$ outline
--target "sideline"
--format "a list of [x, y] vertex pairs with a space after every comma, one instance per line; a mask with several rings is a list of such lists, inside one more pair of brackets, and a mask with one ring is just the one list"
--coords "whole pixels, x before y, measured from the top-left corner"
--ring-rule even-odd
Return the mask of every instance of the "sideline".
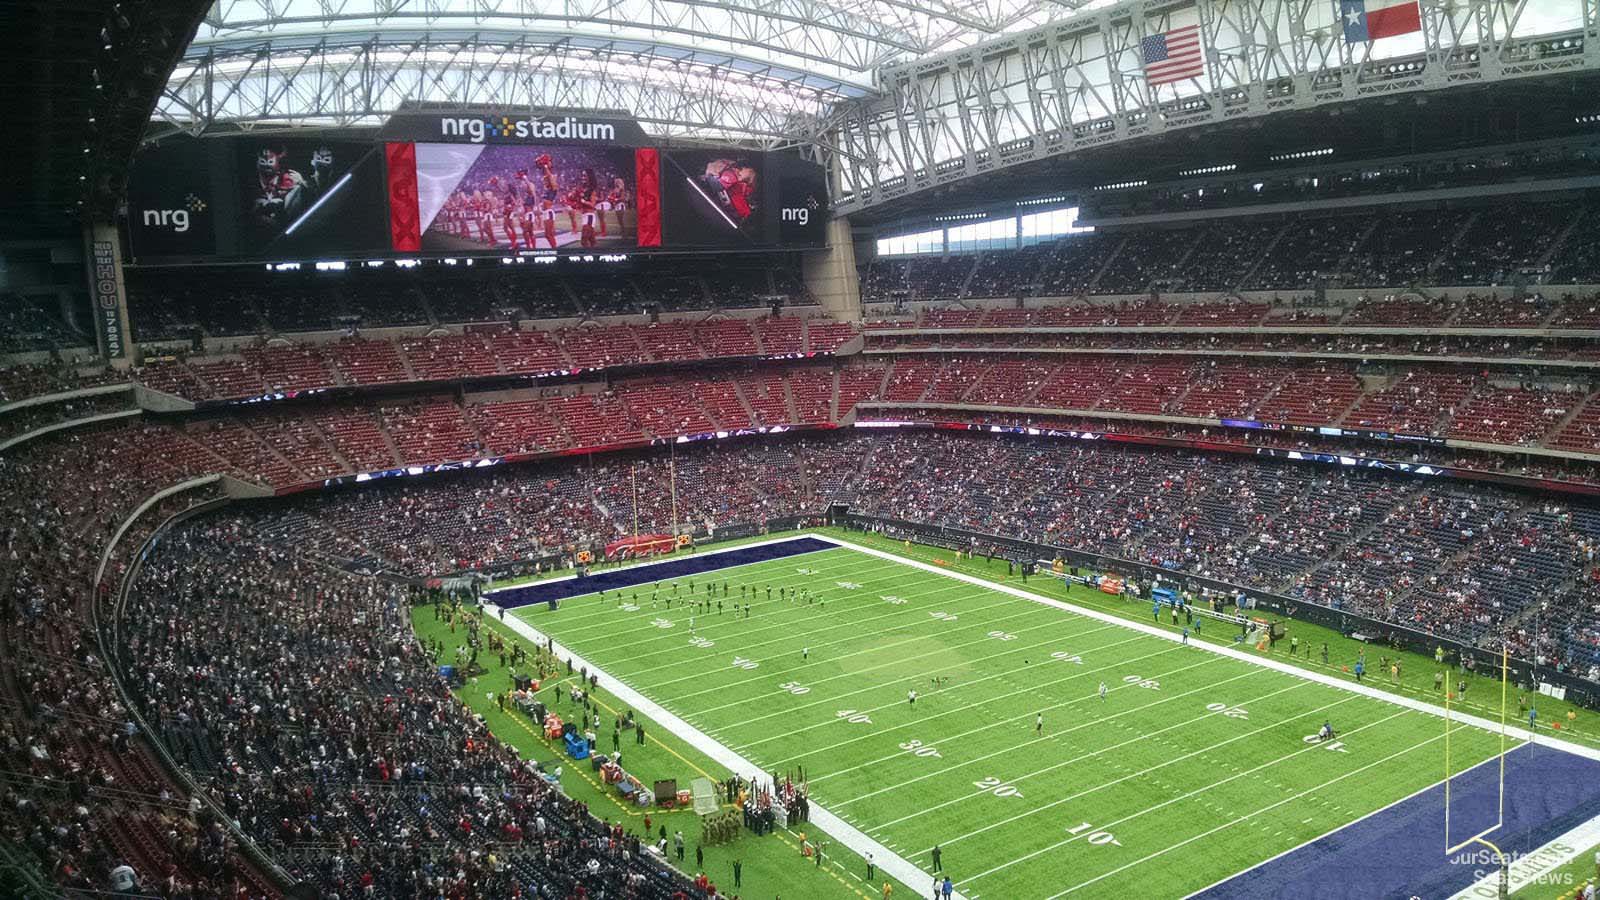
[[[1550, 884], [1545, 880], [1554, 872], [1576, 859], [1589, 848], [1600, 844], [1600, 816], [1597, 816], [1537, 849], [1516, 855], [1509, 869], [1509, 889], [1513, 894], [1525, 888], [1541, 885], [1556, 889], [1576, 887], [1581, 881], [1568, 885]], [[1482, 859], [1480, 865], [1491, 872], [1470, 886], [1448, 900], [1495, 900], [1499, 897], [1497, 872], [1492, 870], [1494, 860]]]
[[[758, 783], [771, 785], [771, 778], [761, 768], [593, 664], [515, 615], [502, 623], [525, 638], [553, 646], [598, 677], [602, 686], [730, 771], [738, 773], [755, 772]], [[708, 557], [745, 548], [807, 538], [1022, 599], [1181, 645], [1179, 634], [1124, 617], [1095, 610], [825, 534], [792, 531], [789, 535], [704, 554]], [[1447, 714], [1443, 707], [1232, 648], [1201, 641], [1187, 646], [1357, 695], [1441, 718]], [[812, 806], [812, 822], [858, 855], [873, 854], [882, 870], [905, 885], [926, 883], [932, 876], [815, 802]], [[1521, 866], [1529, 883], [1550, 866], [1552, 848], [1569, 849], [1574, 839], [1580, 842], [1558, 865], [1566, 863], [1590, 843], [1582, 843], [1585, 835], [1600, 837], [1600, 818], [1594, 819], [1520, 860], [1513, 868], [1514, 882]], [[1532, 741], [1587, 759], [1600, 761], [1600, 750], [1507, 724], [1504, 733], [1520, 741]], [[1485, 718], [1450, 710], [1452, 720], [1492, 733], [1499, 733], [1501, 725]], [[1450, 900], [1479, 900], [1483, 895], [1473, 891], [1494, 879], [1490, 877]], [[497, 590], [484, 595], [487, 607], [497, 616], [500, 608], [488, 601]], [[657, 562], [623, 567], [630, 568], [662, 564]], [[544, 582], [572, 579], [572, 574]], [[1349, 823], [1327, 833], [1333, 834], [1354, 823]], [[1232, 873], [1224, 882], [1243, 873]]]
[[[1106, 622], [1113, 622], [1148, 635], [1180, 643], [1181, 637], [1165, 629], [1036, 594], [1010, 585], [994, 582], [827, 535], [811, 535], [821, 540], [869, 555]], [[1189, 646], [1423, 713], [1442, 718], [1447, 714], [1443, 707], [1231, 648], [1201, 641]], [[1511, 868], [1512, 890], [1538, 883], [1539, 875], [1569, 862], [1588, 847], [1600, 842], [1600, 816], [1531, 852], [1517, 858]], [[1534, 742], [1584, 758], [1600, 761], [1600, 750], [1506, 724], [1505, 734], [1524, 742]], [[1496, 876], [1492, 873], [1449, 900], [1481, 900], [1498, 896]], [[1450, 719], [1493, 733], [1500, 732], [1500, 724], [1484, 718], [1451, 710]], [[1351, 822], [1300, 845], [1304, 847], [1357, 823]], [[1189, 896], [1203, 893], [1245, 873], [1247, 868]], [[1364, 819], [1405, 801], [1406, 797], [1375, 811]], [[1411, 796], [1439, 787], [1442, 780], [1422, 789]]]
[[[732, 773], [753, 773], [758, 783], [773, 787], [771, 776], [758, 766], [724, 746], [684, 720], [593, 664], [571, 649], [561, 644], [515, 615], [509, 615], [502, 624], [535, 643], [552, 645], [558, 654], [570, 658], [575, 666], [582, 666], [598, 678], [600, 686], [647, 717], [673, 733]], [[844, 846], [863, 857], [870, 852], [880, 870], [906, 886], [930, 883], [933, 877], [886, 846], [871, 838], [814, 801], [811, 805], [811, 824], [823, 830]], [[493, 604], [485, 604], [490, 614], [498, 619], [500, 608]], [[956, 900], [966, 900], [958, 890], [951, 896]]]
[[[1031, 601], [1104, 622], [1114, 624], [1174, 643], [1183, 643], [1179, 634], [1124, 617], [1091, 609], [1048, 597], [1005, 584], [991, 581], [823, 534], [809, 534], [813, 538], [866, 554]], [[1447, 714], [1443, 707], [1229, 647], [1198, 640], [1187, 645], [1215, 654], [1277, 671], [1303, 679], [1442, 718]], [[1573, 743], [1545, 733], [1535, 733], [1508, 723], [1505, 729], [1507, 735], [1522, 741], [1530, 741], [1592, 760], [1600, 761], [1600, 750]], [[1500, 724], [1484, 718], [1451, 710], [1449, 718], [1498, 735]]]

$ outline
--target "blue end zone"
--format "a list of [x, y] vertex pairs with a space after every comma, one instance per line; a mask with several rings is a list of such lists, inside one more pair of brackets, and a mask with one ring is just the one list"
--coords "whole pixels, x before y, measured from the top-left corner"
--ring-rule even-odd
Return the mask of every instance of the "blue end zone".
[[503, 608], [511, 609], [598, 592], [638, 586], [695, 575], [724, 568], [745, 565], [836, 548], [834, 544], [808, 537], [673, 559], [659, 563], [631, 567], [578, 578], [569, 578], [494, 591], [486, 598]]
[[[1452, 897], [1495, 869], [1477, 854], [1482, 847], [1467, 848], [1451, 858], [1444, 857], [1444, 788], [1442, 784], [1196, 895], [1194, 900], [1302, 900], [1307, 897], [1370, 900], [1419, 897], [1429, 900]], [[1505, 818], [1502, 828], [1487, 837], [1508, 855], [1529, 853], [1600, 813], [1600, 762], [1542, 746], [1524, 745], [1506, 755]], [[1491, 759], [1452, 780], [1452, 841], [1458, 843], [1496, 821], [1499, 765]]]

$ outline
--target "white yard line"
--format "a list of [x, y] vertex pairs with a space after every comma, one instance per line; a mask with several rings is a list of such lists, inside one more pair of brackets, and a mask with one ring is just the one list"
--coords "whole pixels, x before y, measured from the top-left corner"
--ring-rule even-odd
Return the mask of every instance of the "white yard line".
[[[939, 743], [946, 746], [962, 738], [989, 731], [1000, 725], [1027, 720], [1032, 715], [1055, 711], [1081, 703], [1091, 702], [1097, 698], [1097, 694], [1093, 692], [1086, 695], [1040, 708], [994, 723], [986, 722], [973, 729], [939, 737]], [[1239, 679], [1255, 673], [1247, 673], [1177, 694], [1169, 695], [1155, 702], [1136, 707], [1052, 734], [1044, 739], [1076, 731], [1090, 724], [1107, 721], [1153, 708], [1167, 702], [1178, 700], [1196, 693], [1212, 691], [1216, 685]], [[808, 783], [813, 784], [863, 769], [870, 768], [889, 761], [904, 757], [906, 751], [899, 751], [844, 769], [835, 770], [810, 779]], [[890, 731], [917, 725], [940, 718], [956, 711], [947, 711], [910, 723], [890, 727]], [[1108, 688], [1108, 694], [1121, 690], [1138, 690], [1138, 685], [1120, 682]], [[1187, 666], [1168, 672], [1157, 673], [1157, 677], [1165, 678], [1194, 666]], [[1009, 747], [997, 753], [1002, 754], [1013, 752], [1015, 748]], [[836, 750], [839, 744], [829, 747], [829, 752]], [[997, 754], [989, 754], [978, 759], [984, 759]], [[891, 790], [900, 785], [894, 785], [883, 790]], [[958, 762], [957, 766], [968, 764]]]
[[[836, 809], [869, 797], [899, 789], [913, 783], [946, 774], [956, 769], [997, 756], [1026, 752], [1031, 745], [1050, 740], [1060, 735], [1099, 725], [1116, 718], [1148, 710], [1158, 702], [1095, 719], [1050, 735], [1021, 742], [967, 761], [946, 766], [936, 771], [873, 791], [832, 805]], [[1132, 744], [1143, 742], [1158, 735], [1189, 726], [1199, 721], [1216, 717], [1215, 713], [1207, 713], [1101, 748], [1085, 752], [1017, 776], [1004, 778], [1005, 783], [1014, 786], [1021, 782]], [[874, 830], [886, 828], [905, 820], [973, 799], [988, 796], [988, 791], [981, 790], [935, 804], [927, 805], [904, 817], [875, 825]], [[1175, 700], [1193, 693], [1213, 690], [1218, 686], [1255, 673], [1243, 673], [1170, 698]], [[1303, 686], [1298, 683], [1243, 702], [1256, 703]], [[1195, 752], [1206, 753], [1238, 740], [1242, 736], [1234, 736]], [[1143, 774], [1163, 768], [1176, 760], [1168, 760], [1146, 770]], [[947, 845], [970, 836], [969, 834], [942, 842]], [[1113, 781], [1096, 787], [1109, 786]], [[1254, 730], [1243, 736], [1256, 734]]]
[[[734, 752], [629, 686], [590, 663], [570, 648], [561, 645], [522, 620], [512, 616], [506, 624], [524, 638], [539, 643], [549, 644], [561, 654], [571, 658], [575, 665], [586, 667], [602, 687], [650, 719], [656, 722], [732, 773], [738, 773], [774, 788], [771, 777], [759, 766]], [[810, 821], [861, 857], [871, 852], [879, 869], [911, 889], [931, 882], [932, 875], [915, 866], [888, 847], [870, 837], [813, 801]], [[959, 890], [952, 896], [958, 900], [967, 900]]]
[[[926, 652], [902, 659], [809, 682], [807, 686], [813, 686], [837, 679], [853, 677], [865, 672], [949, 652], [953, 650], [986, 642], [994, 643], [995, 639], [985, 635], [962, 643], [947, 645], [936, 650]], [[894, 647], [924, 639], [926, 635], [913, 635], [901, 641], [867, 648], [838, 656], [825, 656], [818, 654], [817, 660], [805, 667], [837, 663], [838, 661], [865, 654], [877, 654]], [[1010, 650], [973, 660], [978, 661], [994, 657], [1060, 643], [1064, 639], [1070, 639], [1107, 630], [1104, 625], [1079, 632], [1055, 636], [1035, 644], [1019, 646], [1012, 645]], [[673, 702], [676, 703], [704, 693], [720, 693], [727, 689], [759, 679], [759, 675], [747, 679], [674, 697]], [[755, 657], [746, 652], [751, 645], [736, 643], [731, 646], [741, 656], [752, 659], [769, 662], [779, 658], [775, 656]], [[668, 680], [653, 682], [653, 687], [658, 688], [688, 680], [697, 680], [700, 675], [691, 675]], [[1016, 629], [1019, 634], [1027, 631], [1060, 626], [1062, 622], [1042, 622], [1038, 624]], [[1015, 606], [1014, 602], [1008, 602], [963, 611], [964, 614], [974, 614], [1008, 606]], [[792, 648], [782, 657], [790, 658], [794, 657], [795, 631], [792, 630], [780, 640]], [[851, 638], [820, 644], [811, 644], [810, 649], [815, 650], [839, 643], [846, 643], [860, 638], [862, 633], [858, 630]], [[1020, 613], [988, 620], [989, 626], [1038, 612], [1029, 610], [1029, 613]], [[613, 654], [622, 648], [608, 645], [608, 652]], [[631, 673], [631, 677], [636, 677], [651, 669]], [[919, 675], [907, 677], [918, 679], [924, 677]], [[907, 625], [915, 624], [914, 621], [907, 621]], [[708, 709], [701, 712], [712, 711]]]
[[[1358, 818], [1345, 823], [1330, 831], [1312, 838], [1247, 868], [1231, 874], [1183, 898], [1187, 900], [1235, 879], [1337, 833], [1352, 827], [1385, 811], [1406, 802], [1443, 784], [1442, 780], [1421, 788], [1406, 796], [1398, 799]], [[1495, 762], [1498, 757], [1491, 757], [1451, 777], [1459, 778], [1476, 768]], [[1497, 892], [1489, 896], [1493, 898], [1497, 896]], [[1519, 748], [1513, 748], [1512, 752]]]
[[[806, 537], [986, 589], [1009, 595], [1178, 644], [1184, 643], [1179, 635], [1165, 629], [1063, 601], [827, 535], [806, 533], [746, 544], [704, 555], [709, 556]], [[565, 654], [594, 674], [605, 688], [734, 773], [754, 772], [761, 783], [770, 783], [771, 778], [756, 765], [563, 646]], [[1448, 714], [1443, 707], [1225, 646], [1199, 641], [1187, 644], [1206, 653], [1237, 660], [1403, 708], [1443, 718]], [[930, 882], [932, 876], [814, 802], [812, 822], [857, 854], [873, 853], [883, 871], [909, 887]], [[1160, 851], [1149, 859], [1234, 825], [1441, 739], [1442, 735], [1414, 745], [1368, 765]], [[1536, 735], [1523, 728], [1507, 725], [1505, 734], [1522, 741], [1538, 739], [1545, 745], [1600, 762], [1600, 751], [1547, 735]], [[1498, 722], [1450, 710], [1450, 719], [1493, 733], [1502, 730]], [[551, 639], [515, 615], [506, 624], [529, 640], [548, 644]], [[1124, 866], [1054, 895], [1058, 898], [1124, 870]], [[971, 877], [968, 882], [1045, 852], [1038, 851]], [[1185, 798], [1180, 797], [1141, 811], [1112, 824], [1152, 812]], [[1352, 731], [1372, 727], [1397, 717], [1398, 713]], [[1600, 834], [1600, 818], [1591, 823]], [[1275, 765], [1280, 759], [1256, 768]]]
[[[1411, 745], [1390, 755], [1262, 808], [1243, 815], [1179, 842], [1165, 846], [1160, 850], [1050, 896], [1044, 900], [1053, 900], [1074, 892], [1133, 867], [1143, 864], [1199, 840], [1316, 792], [1436, 742], [1445, 738], [1441, 734], [1422, 742]], [[1118, 821], [1114, 825], [1166, 805], [1166, 803]], [[1307, 749], [1318, 749], [1315, 744]]]
[[[812, 533], [791, 532], [781, 536], [743, 543], [723, 549], [694, 553], [686, 558], [691, 560], [718, 556], [757, 547], [783, 543], [805, 537], [815, 538], [830, 543], [834, 543]], [[495, 588], [483, 595], [485, 600], [495, 594], [540, 585], [564, 582], [575, 579], [577, 574], [568, 574]], [[685, 557], [680, 556], [662, 560], [647, 560], [606, 569], [596, 574], [602, 574], [646, 568], [684, 561]], [[782, 559], [801, 559], [814, 550], [788, 556], [753, 562], [770, 562]], [[688, 576], [678, 576], [687, 580]]]
[[[817, 539], [905, 565], [1105, 622], [1116, 624], [1174, 643], [1183, 643], [1179, 634], [1134, 620], [1065, 602], [1005, 584], [993, 582], [827, 535], [812, 534]], [[1266, 668], [1442, 718], [1447, 715], [1443, 707], [1323, 673], [1308, 670], [1258, 654], [1202, 641], [1194, 641], [1188, 645], [1204, 651]], [[1591, 748], [1558, 738], [1548, 733], [1536, 734], [1518, 726], [1507, 725], [1506, 734], [1521, 741], [1536, 740], [1541, 744], [1600, 762], [1600, 749]], [[1493, 733], [1500, 733], [1500, 724], [1484, 718], [1451, 710], [1448, 718]]]
[[[572, 625], [562, 630], [574, 634], [604, 627], [608, 636], [649, 632], [649, 626], [616, 630], [614, 615], [618, 608], [607, 599], [604, 603], [584, 603], [585, 608], [577, 611], [568, 609], [563, 612], [563, 621]], [[708, 595], [699, 594], [671, 597], [678, 605], [676, 609], [664, 607], [667, 598], [660, 599], [663, 606], [653, 607], [648, 611], [677, 615], [690, 614], [709, 617], [708, 624], [730, 619], [733, 611], [747, 603], [755, 610], [797, 606], [792, 599], [761, 600], [759, 591], [754, 594], [741, 597], [736, 603], [730, 595], [726, 600], [730, 613], [725, 615], [688, 610], [691, 603], [698, 604]], [[859, 571], [871, 571], [871, 561], [845, 555], [851, 562], [837, 566], [832, 566], [812, 577], [842, 578]], [[746, 568], [790, 561], [799, 557], [782, 557], [774, 559], [742, 564], [722, 571], [736, 571]], [[598, 597], [597, 591], [563, 598], [563, 602]], [[536, 610], [542, 603], [533, 603], [517, 608]], [[637, 604], [641, 613], [646, 611], [641, 600]], [[885, 576], [872, 580], [885, 581], [893, 579]], [[609, 593], [620, 593], [621, 589], [607, 589]], [[724, 599], [720, 594], [713, 598], [713, 602]], [[828, 548], [835, 551], [843, 548]]]
[[[1026, 689], [954, 708], [941, 710], [932, 715], [888, 727], [882, 732], [868, 732], [853, 738], [837, 741], [821, 752], [834, 752], [844, 746], [860, 741], [878, 738], [894, 731], [918, 726], [957, 713], [982, 706], [991, 700], [1013, 696], [1017, 693], [1028, 693], [1044, 687], [1050, 687], [1085, 676], [1117, 668], [1173, 652], [1176, 648], [1166, 648], [1158, 652], [1116, 661], [1110, 665], [1085, 669], [1065, 678], [1030, 686]], [[1153, 674], [1161, 679], [1199, 667], [1214, 660], [1204, 661]], [[871, 765], [868, 763], [808, 779], [812, 784]], [[1096, 694], [1043, 707], [1041, 711], [1052, 711], [1092, 699]], [[979, 727], [955, 736], [941, 738], [944, 742], [994, 727], [986, 723]], [[1134, 684], [1120, 683], [1108, 688], [1108, 693], [1127, 688], [1137, 688]], [[1038, 709], [1006, 721], [1014, 721], [1018, 718], [1025, 719]], [[806, 758], [814, 753], [807, 753], [790, 760]]]

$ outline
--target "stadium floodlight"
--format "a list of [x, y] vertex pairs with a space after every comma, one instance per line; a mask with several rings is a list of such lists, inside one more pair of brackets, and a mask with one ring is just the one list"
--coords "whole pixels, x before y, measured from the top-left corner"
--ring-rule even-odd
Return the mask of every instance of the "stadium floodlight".
[[1269, 156], [1269, 162], [1279, 162], [1327, 156], [1331, 156], [1335, 151], [1331, 146], [1318, 149], [1276, 154]]
[[1236, 170], [1239, 166], [1235, 163], [1224, 164], [1188, 169], [1179, 171], [1178, 175], [1182, 177], [1188, 177], [1200, 175], [1217, 174]]

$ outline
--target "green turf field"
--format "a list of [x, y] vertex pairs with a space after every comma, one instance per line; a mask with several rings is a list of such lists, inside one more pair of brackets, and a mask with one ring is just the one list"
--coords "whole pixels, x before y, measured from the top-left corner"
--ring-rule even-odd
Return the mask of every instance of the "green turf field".
[[[689, 876], [705, 871], [725, 894], [748, 898], [789, 897], [847, 900], [880, 900], [882, 877], [866, 883], [863, 861], [848, 852], [826, 852], [822, 867], [800, 856], [800, 836], [814, 837], [802, 826], [762, 839], [745, 832], [733, 843], [701, 846], [699, 820], [692, 810], [670, 810], [649, 809], [649, 838], [654, 841], [662, 827], [670, 834], [683, 831], [689, 848], [683, 864], [672, 863]], [[499, 739], [517, 747], [524, 757], [545, 763], [551, 772], [560, 767], [562, 792], [589, 805], [591, 812], [607, 822], [619, 822], [629, 833], [645, 837], [645, 812], [625, 803], [586, 766], [566, 758], [558, 742], [547, 740], [523, 714], [501, 710], [491, 697], [512, 690], [512, 668], [485, 654], [482, 661], [488, 670], [457, 693], [460, 700], [483, 718]], [[638, 746], [630, 733], [624, 746], [628, 770], [648, 783], [666, 777], [686, 783], [697, 775], [717, 780], [728, 775], [711, 760], [663, 727], [649, 723], [647, 743]], [[456, 647], [466, 645], [467, 631], [435, 618], [431, 605], [413, 608], [413, 624], [420, 637], [443, 645], [439, 661], [451, 659]], [[594, 699], [608, 715], [620, 715], [625, 705], [602, 688], [593, 693]], [[491, 618], [483, 624], [511, 641], [522, 641], [507, 627]], [[547, 681], [559, 690], [576, 685], [577, 674]], [[742, 864], [743, 883], [735, 890], [732, 875], [735, 860]], [[908, 896], [904, 885], [894, 882], [895, 897]], [[703, 864], [696, 864], [696, 847], [704, 854]], [[570, 704], [555, 711], [569, 714]], [[526, 649], [533, 651], [532, 642], [523, 642]]]
[[[851, 550], [841, 548], [711, 573], [723, 612], [690, 609], [688, 578], [680, 580], [677, 600], [665, 584], [653, 606], [649, 588], [569, 599], [556, 612], [529, 606], [516, 615], [767, 771], [805, 773], [813, 800], [927, 871], [933, 847], [968, 898], [1183, 896], [1436, 783], [1441, 773], [1443, 730], [1438, 718]], [[1463, 769], [1498, 752], [1499, 737], [1463, 727], [1451, 739], [1454, 768]], [[1107, 598], [1034, 578], [1028, 589], [1087, 605]], [[1328, 718], [1342, 737], [1336, 745], [1304, 742]], [[732, 612], [742, 586], [754, 592], [750, 616]], [[779, 599], [779, 588], [809, 589], [812, 600]], [[705, 598], [706, 578], [695, 578], [696, 597]]]

